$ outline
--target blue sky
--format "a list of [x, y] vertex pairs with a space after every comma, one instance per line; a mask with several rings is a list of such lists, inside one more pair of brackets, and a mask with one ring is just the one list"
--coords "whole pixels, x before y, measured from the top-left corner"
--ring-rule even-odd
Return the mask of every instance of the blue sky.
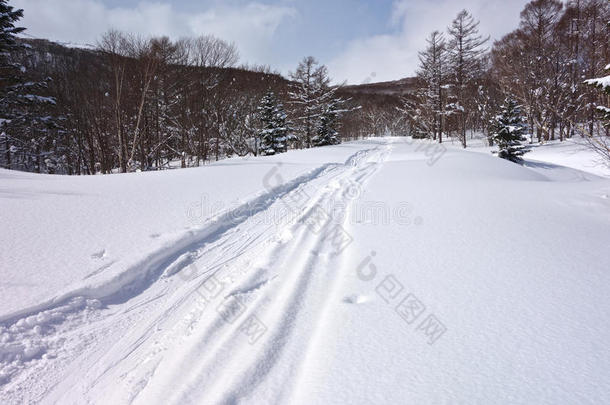
[[435, 29], [445, 30], [459, 10], [466, 8], [481, 20], [481, 33], [497, 39], [517, 26], [520, 12], [527, 0], [240, 0], [9, 0], [10, 4], [25, 9], [23, 24], [31, 36], [82, 44], [94, 44], [97, 38], [110, 27], [146, 35], [168, 35], [173, 38], [206, 34], [211, 34], [236, 43], [240, 51], [242, 62], [265, 64], [284, 73], [292, 70], [303, 56], [312, 55], [329, 66], [332, 77], [338, 82], [346, 80], [350, 83], [396, 79], [413, 75], [417, 66], [417, 51], [424, 47], [427, 34]]

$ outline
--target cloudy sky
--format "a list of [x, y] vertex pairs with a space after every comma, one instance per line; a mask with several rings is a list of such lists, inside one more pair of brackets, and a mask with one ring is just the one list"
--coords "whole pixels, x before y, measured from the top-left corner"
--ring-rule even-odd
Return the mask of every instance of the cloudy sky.
[[25, 17], [22, 22], [30, 36], [80, 44], [94, 44], [101, 34], [110, 28], [148, 35], [167, 35], [173, 38], [211, 34], [235, 43], [239, 48], [242, 62], [265, 64], [284, 73], [291, 71], [303, 56], [312, 55], [328, 66], [335, 82], [346, 80], [350, 83], [391, 80], [413, 75], [417, 66], [417, 51], [425, 47], [425, 37], [433, 30], [444, 30], [459, 11], [465, 7], [481, 21], [480, 30], [482, 34], [497, 38], [517, 27], [520, 11], [528, 0], [180, 0], [9, 0], [9, 4], [25, 9]]

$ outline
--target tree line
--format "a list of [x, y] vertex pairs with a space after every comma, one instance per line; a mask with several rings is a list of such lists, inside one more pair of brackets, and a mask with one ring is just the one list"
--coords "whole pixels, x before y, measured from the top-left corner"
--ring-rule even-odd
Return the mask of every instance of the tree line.
[[234, 156], [282, 153], [289, 148], [305, 148], [340, 143], [341, 117], [355, 107], [336, 93], [340, 86], [332, 85], [327, 68], [311, 57], [304, 58], [288, 81], [265, 66], [238, 66], [239, 55], [235, 45], [209, 35], [173, 41], [166, 37], [146, 38], [112, 30], [102, 36], [94, 49], [67, 48], [44, 40], [22, 40], [15, 36], [24, 30], [15, 26], [24, 13], [0, 0], [0, 23], [3, 28], [0, 38], [0, 100], [3, 110], [0, 126], [0, 165], [7, 168], [46, 173], [89, 174], [197, 166], [209, 161]]
[[505, 99], [512, 99], [519, 104], [528, 128], [530, 143], [563, 140], [578, 135], [597, 143], [604, 142], [608, 150], [608, 127], [603, 125], [597, 106], [608, 106], [608, 96], [587, 84], [586, 80], [602, 74], [610, 58], [610, 3], [606, 0], [570, 0], [564, 3], [557, 0], [533, 0], [521, 11], [519, 27], [492, 44], [479, 34], [478, 21], [466, 10], [459, 13], [445, 32], [433, 31], [427, 39], [427, 47], [419, 55], [419, 87], [414, 98], [405, 100], [402, 109], [409, 117], [414, 136], [429, 137], [442, 143], [443, 135], [458, 139], [465, 148], [468, 143], [467, 131], [486, 133], [493, 144], [492, 129], [496, 115], [507, 106]]
[[390, 84], [395, 88], [375, 91], [375, 84], [363, 86], [332, 86], [327, 68], [311, 57], [304, 58], [286, 79], [266, 66], [239, 66], [239, 56], [235, 45], [211, 36], [173, 40], [166, 37], [146, 38], [116, 31], [107, 32], [93, 49], [69, 48], [44, 40], [26, 40], [17, 37], [24, 29], [17, 26], [24, 13], [11, 7], [6, 0], [0, 2], [0, 167], [44, 173], [92, 174], [198, 166], [224, 157], [281, 153], [289, 149], [316, 147], [369, 136], [406, 135], [443, 142], [447, 138], [458, 140], [465, 148], [476, 132], [486, 134], [489, 143], [512, 142], [498, 136], [499, 115], [507, 111], [524, 117], [504, 117], [505, 123], [517, 118], [524, 123], [517, 138], [527, 137], [529, 143], [582, 137], [604, 156], [610, 156], [609, 128], [601, 118], [609, 105], [608, 93], [598, 91], [586, 80], [603, 75], [610, 58], [610, 3], [605, 0], [533, 0], [521, 11], [519, 27], [494, 43], [479, 34], [479, 23], [466, 9], [458, 14], [444, 32], [434, 30], [427, 39], [427, 48], [420, 53], [417, 77]]

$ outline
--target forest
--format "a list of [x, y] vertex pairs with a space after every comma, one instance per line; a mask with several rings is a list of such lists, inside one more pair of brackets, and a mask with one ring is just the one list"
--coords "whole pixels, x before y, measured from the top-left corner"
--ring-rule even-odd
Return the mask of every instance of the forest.
[[563, 3], [556, 0], [536, 0], [527, 4], [521, 13], [519, 27], [488, 47], [489, 39], [478, 34], [478, 22], [465, 9], [453, 20], [446, 33], [433, 31], [427, 39], [427, 48], [420, 53], [420, 68], [418, 75], [424, 85], [408, 109], [412, 123], [424, 137], [430, 135], [441, 143], [443, 132], [455, 136], [467, 147], [467, 130], [487, 132], [490, 124], [506, 97], [514, 99], [521, 105], [530, 133], [530, 142], [543, 142], [557, 139], [562, 140], [576, 135], [594, 139], [600, 135], [609, 136], [608, 127], [603, 127], [597, 106], [608, 106], [608, 96], [594, 88], [587, 80], [603, 74], [610, 57], [610, 25], [609, 2], [602, 0], [576, 0]]
[[610, 5], [606, 0], [535, 0], [524, 6], [516, 29], [495, 42], [480, 33], [477, 18], [465, 9], [444, 30], [431, 32], [420, 54], [419, 71], [406, 88], [390, 83], [396, 91], [375, 93], [364, 88], [334, 82], [325, 66], [312, 57], [305, 57], [286, 78], [266, 66], [241, 65], [236, 45], [210, 35], [174, 40], [167, 37], [149, 38], [112, 30], [103, 35], [92, 49], [69, 47], [44, 40], [23, 38], [19, 21], [28, 10], [17, 10], [1, 0], [0, 77], [0, 167], [49, 174], [101, 174], [197, 166], [226, 157], [280, 153], [289, 149], [322, 146], [370, 136], [392, 135], [425, 138], [441, 143], [449, 139], [468, 147], [469, 138], [484, 135], [493, 145], [492, 124], [509, 100], [518, 103], [523, 119], [527, 143], [542, 143], [579, 136], [604, 157], [610, 160], [610, 134], [607, 122], [608, 94], [597, 88], [610, 60]]

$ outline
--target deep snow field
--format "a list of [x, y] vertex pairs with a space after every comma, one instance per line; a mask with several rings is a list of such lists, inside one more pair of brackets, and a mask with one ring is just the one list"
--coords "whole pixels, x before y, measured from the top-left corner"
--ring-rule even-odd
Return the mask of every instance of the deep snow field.
[[106, 176], [75, 177], [40, 175], [0, 170], [0, 404], [90, 404], [382, 404], [423, 403], [610, 404], [610, 169], [596, 164], [594, 155], [575, 140], [536, 147], [523, 167], [497, 158], [481, 142], [466, 150], [448, 142], [444, 146], [403, 138], [376, 138], [329, 147], [292, 152], [272, 157], [233, 158], [200, 168]]

